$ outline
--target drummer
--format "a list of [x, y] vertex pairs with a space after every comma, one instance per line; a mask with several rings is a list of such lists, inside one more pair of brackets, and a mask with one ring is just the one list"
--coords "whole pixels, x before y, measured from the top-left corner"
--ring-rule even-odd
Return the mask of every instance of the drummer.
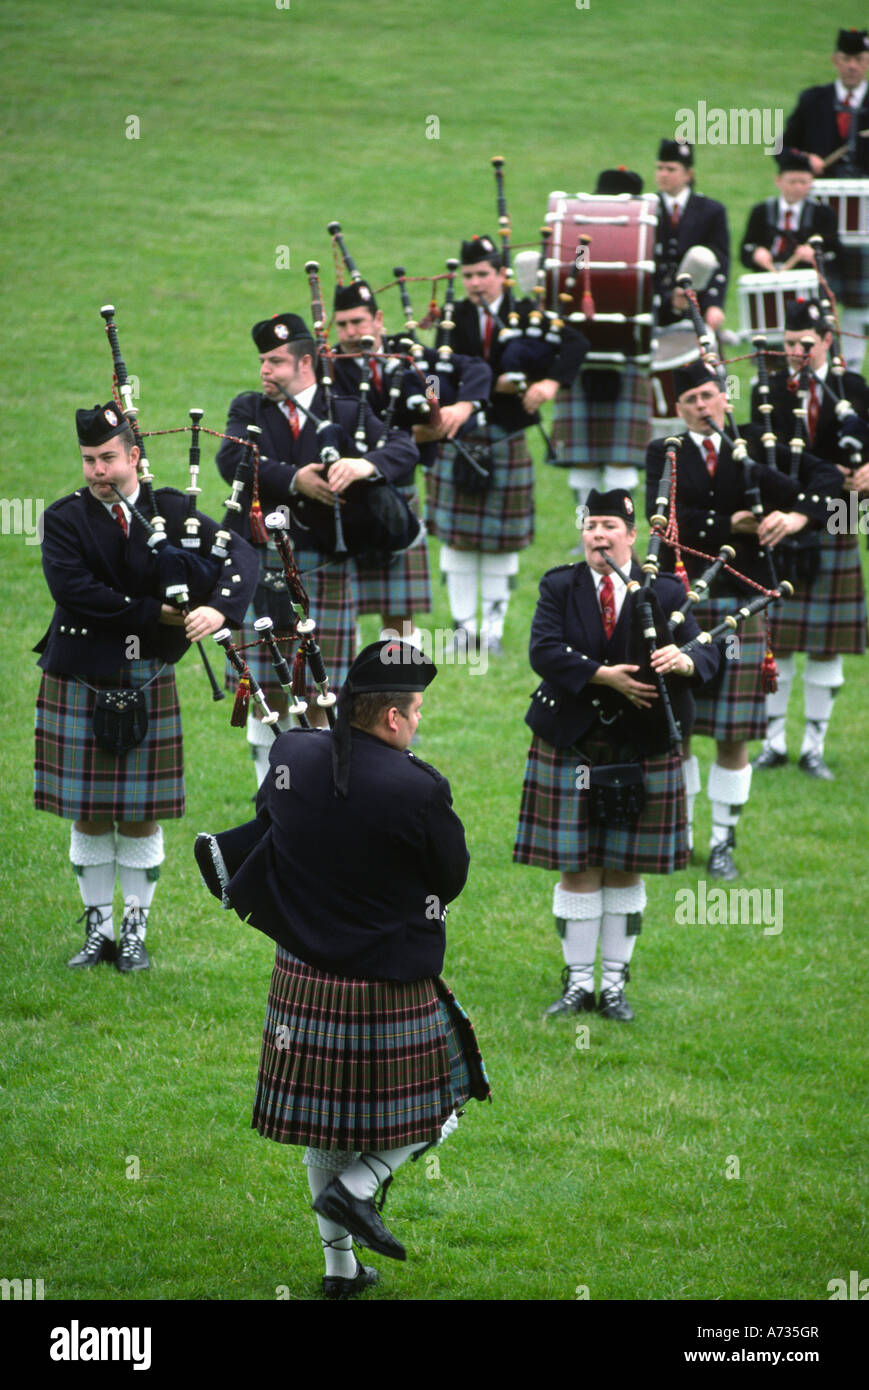
[[815, 268], [815, 252], [809, 241], [810, 237], [821, 236], [823, 240], [821, 271], [827, 276], [837, 273], [841, 263], [841, 251], [835, 214], [831, 208], [811, 196], [814, 178], [808, 156], [794, 149], [785, 149], [778, 158], [778, 172], [773, 179], [779, 192], [752, 207], [741, 248], [741, 262], [750, 271], [771, 271]]
[[[554, 403], [552, 437], [559, 457], [549, 461], [568, 470], [568, 482], [575, 495], [577, 507], [583, 507], [591, 490], [634, 489], [638, 482], [638, 470], [644, 466], [645, 452], [651, 436], [649, 367], [625, 355], [622, 362], [593, 365], [593, 352], [573, 384], [559, 390]], [[623, 166], [600, 172], [595, 185], [595, 196], [627, 195], [636, 199], [643, 193], [643, 177]]]

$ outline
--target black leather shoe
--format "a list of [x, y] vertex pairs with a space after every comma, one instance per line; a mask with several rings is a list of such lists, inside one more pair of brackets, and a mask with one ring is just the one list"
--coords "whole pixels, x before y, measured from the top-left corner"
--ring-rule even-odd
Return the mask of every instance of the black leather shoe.
[[820, 780], [830, 781], [835, 780], [834, 775], [825, 763], [821, 754], [817, 752], [809, 752], [800, 757], [798, 764], [800, 770], [813, 777]]
[[751, 763], [752, 768], [756, 770], [768, 770], [780, 767], [788, 763], [787, 753], [780, 753], [770, 747], [764, 747]]
[[311, 1205], [315, 1211], [342, 1226], [362, 1245], [387, 1257], [399, 1260], [406, 1260], [406, 1251], [386, 1227], [375, 1207], [373, 1199], [357, 1199], [336, 1177], [320, 1193]]
[[564, 1016], [593, 1010], [595, 1006], [595, 997], [593, 991], [589, 991], [577, 984], [569, 985], [570, 968], [565, 966], [562, 972], [562, 997], [549, 1006], [544, 1012], [544, 1018]]
[[738, 878], [739, 874], [733, 859], [732, 850], [735, 845], [734, 833], [731, 829], [726, 840], [712, 848], [707, 864], [707, 873], [713, 878], [725, 880], [732, 880]]
[[623, 986], [613, 986], [601, 991], [598, 1006], [598, 1012], [604, 1017], [620, 1021], [632, 1021], [635, 1016], [625, 997]]
[[138, 933], [135, 914], [141, 914], [141, 909], [134, 909], [125, 915], [121, 927], [121, 942], [117, 957], [116, 967], [119, 972], [124, 973], [149, 969], [151, 964], [144, 942]]
[[324, 1297], [328, 1300], [346, 1300], [359, 1294], [369, 1287], [376, 1285], [379, 1280], [379, 1273], [375, 1268], [363, 1266], [357, 1259], [357, 1267], [355, 1276], [351, 1278], [338, 1276], [324, 1276], [322, 1283]]
[[89, 968], [101, 962], [115, 963], [117, 952], [114, 939], [104, 935], [100, 928], [103, 918], [98, 907], [86, 908], [76, 923], [87, 920], [86, 940], [82, 949], [67, 962], [68, 969]]

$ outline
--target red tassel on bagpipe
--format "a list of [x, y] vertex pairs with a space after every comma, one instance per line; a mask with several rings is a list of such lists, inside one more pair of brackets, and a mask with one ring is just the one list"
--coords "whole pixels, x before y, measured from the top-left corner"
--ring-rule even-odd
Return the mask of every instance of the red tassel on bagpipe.
[[300, 645], [294, 657], [292, 669], [292, 692], [295, 698], [304, 698], [306, 687], [306, 663], [304, 640]]
[[676, 576], [682, 583], [685, 589], [686, 593], [690, 590], [690, 583], [686, 568], [681, 559], [677, 559], [673, 569]]
[[254, 544], [267, 544], [269, 537], [265, 524], [261, 506], [257, 497], [251, 504], [249, 514], [249, 521], [251, 537]]
[[250, 698], [250, 682], [248, 669], [246, 665], [244, 674], [240, 677], [230, 721], [231, 727], [246, 727]]

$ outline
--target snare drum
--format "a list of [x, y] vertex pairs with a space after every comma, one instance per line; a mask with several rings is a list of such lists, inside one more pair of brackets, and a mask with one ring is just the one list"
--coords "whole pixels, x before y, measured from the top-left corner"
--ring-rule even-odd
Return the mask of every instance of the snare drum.
[[[553, 232], [547, 264], [547, 304], [579, 325], [592, 346], [586, 361], [620, 363], [629, 358], [642, 363], [650, 361], [655, 242], [658, 201], [656, 195], [598, 195], [550, 193], [546, 220]], [[586, 317], [582, 310], [586, 267], [589, 272], [589, 288], [595, 305], [593, 317]], [[581, 236], [589, 237], [587, 246], [579, 241]]]
[[817, 272], [813, 270], [744, 273], [738, 281], [739, 307], [739, 331], [742, 338], [762, 333], [782, 337], [784, 333], [786, 303], [798, 298], [806, 299], [818, 296], [819, 284]]
[[839, 238], [843, 245], [869, 245], [869, 179], [815, 179], [812, 188], [812, 195], [832, 208], [837, 218]]
[[658, 329], [653, 351], [650, 380], [653, 429], [679, 419], [676, 409], [675, 372], [700, 358], [700, 350], [693, 325], [687, 322], [678, 322], [674, 325]]

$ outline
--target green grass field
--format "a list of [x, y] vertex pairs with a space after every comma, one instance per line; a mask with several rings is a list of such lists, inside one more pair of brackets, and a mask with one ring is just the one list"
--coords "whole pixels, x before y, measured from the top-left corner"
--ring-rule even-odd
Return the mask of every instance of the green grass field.
[[[837, 17], [773, 0], [762, 9], [743, 0], [712, 10], [691, 0], [674, 10], [638, 0], [468, 5], [246, 0], [21, 8], [3, 0], [3, 497], [41, 506], [80, 483], [72, 413], [110, 395], [111, 362], [98, 307], [114, 301], [126, 365], [139, 379], [142, 429], [182, 426], [192, 405], [220, 430], [232, 395], [257, 383], [249, 324], [279, 309], [309, 310], [303, 262], [316, 257], [332, 285], [327, 221], [341, 219], [351, 252], [374, 285], [402, 261], [410, 274], [438, 272], [464, 235], [497, 229], [489, 157], [503, 153], [515, 240], [535, 241], [550, 189], [591, 188], [599, 167], [623, 163], [652, 179], [657, 144], [683, 106], [791, 108], [801, 87], [826, 79]], [[863, 1130], [868, 732], [866, 663], [849, 657], [826, 749], [837, 782], [816, 785], [791, 768], [758, 781], [740, 833], [741, 886], [782, 890], [783, 928], [676, 924], [676, 892], [704, 877], [701, 864], [671, 879], [648, 879], [649, 903], [629, 994], [638, 1016], [630, 1028], [589, 1017], [590, 1035], [540, 1021], [556, 992], [562, 960], [551, 916], [552, 875], [510, 863], [528, 733], [522, 719], [535, 682], [525, 654], [539, 575], [566, 558], [574, 536], [565, 476], [540, 466], [537, 541], [523, 556], [502, 659], [483, 676], [448, 667], [428, 695], [419, 751], [448, 774], [473, 855], [469, 885], [450, 915], [446, 976], [475, 1021], [496, 1103], [474, 1107], [426, 1171], [405, 1170], [391, 1191], [386, 1217], [410, 1250], [406, 1266], [387, 1263], [375, 1299], [492, 1300], [618, 1300], [827, 1300], [829, 1281], [865, 1269]], [[244, 820], [254, 786], [244, 738], [211, 701], [196, 658], [179, 667], [188, 769], [188, 817], [165, 825], [167, 856], [148, 935], [155, 968], [140, 978], [67, 970], [81, 908], [68, 860], [68, 827], [32, 809], [32, 711], [39, 680], [31, 650], [52, 613], [33, 536], [1, 536], [5, 614], [0, 845], [2, 1018], [2, 1277], [43, 1278], [46, 1299], [312, 1299], [323, 1271], [299, 1153], [261, 1142], [248, 1127], [272, 952], [268, 941], [220, 911], [200, 886], [190, 850], [195, 833]], [[756, 148], [700, 147], [698, 187], [727, 204], [736, 248], [751, 204], [772, 190], [769, 163]], [[149, 451], [158, 484], [186, 485], [186, 444], [168, 438]], [[220, 517], [225, 490], [205, 451], [203, 508]], [[791, 746], [802, 734], [799, 683], [792, 702]], [[709, 803], [698, 799], [698, 844], [706, 845]], [[442, 589], [428, 626], [449, 623]]]

